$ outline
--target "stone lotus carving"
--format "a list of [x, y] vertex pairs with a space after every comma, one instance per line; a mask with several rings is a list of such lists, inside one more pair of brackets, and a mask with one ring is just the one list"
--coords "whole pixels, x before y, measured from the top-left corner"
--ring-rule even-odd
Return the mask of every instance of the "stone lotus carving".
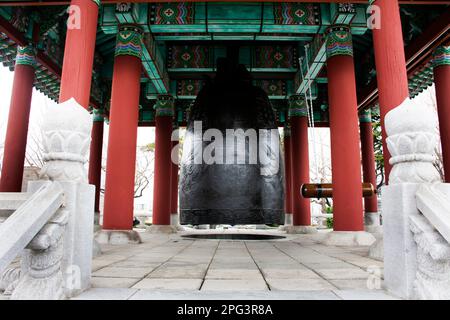
[[450, 245], [433, 227], [426, 218], [421, 215], [410, 216], [410, 227], [414, 235], [414, 239], [417, 244], [417, 268], [416, 279], [414, 283], [414, 290], [415, 298], [420, 299], [450, 299]]
[[415, 104], [408, 98], [399, 106], [387, 114], [385, 118], [385, 126], [388, 137], [386, 140], [388, 148], [391, 154], [390, 164], [394, 165], [389, 178], [390, 184], [407, 183], [405, 182], [418, 183], [429, 183], [439, 181], [440, 177], [433, 165], [435, 159], [434, 155], [434, 151], [437, 144], [437, 138], [436, 134], [437, 120], [436, 116], [428, 107]]
[[[434, 153], [438, 142], [436, 133], [437, 118], [434, 112], [425, 106], [413, 104], [410, 99], [406, 99], [401, 105], [387, 114], [385, 120], [385, 126], [388, 137], [387, 145], [392, 157], [389, 161], [393, 166], [390, 176], [390, 184], [405, 184], [422, 185], [418, 190], [414, 191], [416, 200], [412, 208], [417, 207], [422, 212], [409, 212], [407, 222], [412, 233], [412, 240], [416, 248], [415, 279], [413, 279], [413, 288], [412, 297], [418, 299], [450, 299], [450, 246], [448, 242], [437, 229], [439, 223], [446, 219], [441, 213], [447, 214], [448, 207], [441, 201], [445, 199], [436, 192], [440, 188], [435, 187], [441, 184], [439, 175], [433, 164], [435, 160]], [[397, 200], [404, 201], [406, 198]], [[443, 208], [440, 212], [438, 208]], [[436, 205], [428, 205], [432, 203]]]
[[87, 182], [87, 172], [85, 166], [90, 145], [92, 122], [89, 112], [79, 105], [73, 98], [65, 102], [51, 108], [46, 115], [42, 128], [45, 164], [40, 174], [41, 178], [48, 178], [54, 181], [64, 181]]

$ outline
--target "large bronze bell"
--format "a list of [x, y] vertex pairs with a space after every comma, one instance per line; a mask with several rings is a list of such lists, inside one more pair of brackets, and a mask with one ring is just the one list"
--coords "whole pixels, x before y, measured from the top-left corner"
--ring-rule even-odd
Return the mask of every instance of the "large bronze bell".
[[[241, 65], [234, 65], [227, 59], [219, 59], [216, 78], [207, 82], [199, 94], [190, 111], [181, 164], [180, 191], [180, 223], [184, 225], [215, 224], [284, 224], [284, 215], [283, 163], [280, 149], [280, 140], [273, 110], [267, 95], [263, 90], [252, 85], [250, 73]], [[234, 136], [229, 134], [234, 131]]]

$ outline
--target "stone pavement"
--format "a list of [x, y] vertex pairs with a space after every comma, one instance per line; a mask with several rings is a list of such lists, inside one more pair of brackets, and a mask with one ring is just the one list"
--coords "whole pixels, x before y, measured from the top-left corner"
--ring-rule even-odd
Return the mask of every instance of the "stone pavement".
[[[317, 242], [324, 236], [323, 231], [313, 235], [288, 235], [286, 239], [266, 241], [194, 240], [180, 237], [183, 233], [171, 235], [157, 235], [141, 232], [143, 243], [139, 245], [102, 246], [103, 254], [93, 260], [92, 288], [76, 299], [241, 299], [245, 300], [260, 299], [395, 299], [382, 290], [383, 263], [369, 258], [367, 247], [358, 247], [346, 248], [321, 245]], [[283, 234], [279, 231], [253, 230], [236, 230], [232, 232]], [[211, 230], [196, 230], [189, 233], [205, 233]]]

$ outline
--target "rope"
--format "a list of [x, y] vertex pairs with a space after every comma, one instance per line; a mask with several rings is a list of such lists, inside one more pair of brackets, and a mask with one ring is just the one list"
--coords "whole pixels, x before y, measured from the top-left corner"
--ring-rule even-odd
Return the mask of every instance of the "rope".
[[[313, 102], [312, 91], [312, 85], [311, 87], [312, 82], [310, 78], [309, 79], [310, 74], [309, 57], [308, 48], [309, 50], [309, 46], [307, 43], [304, 47], [305, 51], [305, 56], [307, 64], [306, 63], [307, 69], [306, 73], [308, 76], [307, 81], [308, 87], [304, 94], [305, 96], [305, 100], [307, 107], [307, 111], [311, 129], [311, 134], [313, 145], [314, 162], [315, 174], [317, 180], [319, 177], [318, 163], [316, 149], [315, 123], [314, 122]], [[306, 80], [304, 78], [302, 65], [303, 59], [300, 59], [300, 65], [301, 69], [302, 81]], [[309, 98], [308, 95], [308, 90], [309, 92]]]

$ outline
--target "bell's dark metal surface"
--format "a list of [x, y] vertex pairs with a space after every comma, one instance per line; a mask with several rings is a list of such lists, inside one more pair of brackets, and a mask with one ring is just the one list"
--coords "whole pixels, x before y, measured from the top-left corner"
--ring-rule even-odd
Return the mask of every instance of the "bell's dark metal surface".
[[228, 59], [220, 59], [215, 79], [205, 84], [191, 109], [183, 147], [180, 182], [180, 223], [196, 225], [203, 224], [284, 224], [284, 214], [283, 163], [280, 150], [280, 141], [274, 113], [267, 95], [263, 90], [252, 85], [250, 75], [243, 65], [233, 65]]

